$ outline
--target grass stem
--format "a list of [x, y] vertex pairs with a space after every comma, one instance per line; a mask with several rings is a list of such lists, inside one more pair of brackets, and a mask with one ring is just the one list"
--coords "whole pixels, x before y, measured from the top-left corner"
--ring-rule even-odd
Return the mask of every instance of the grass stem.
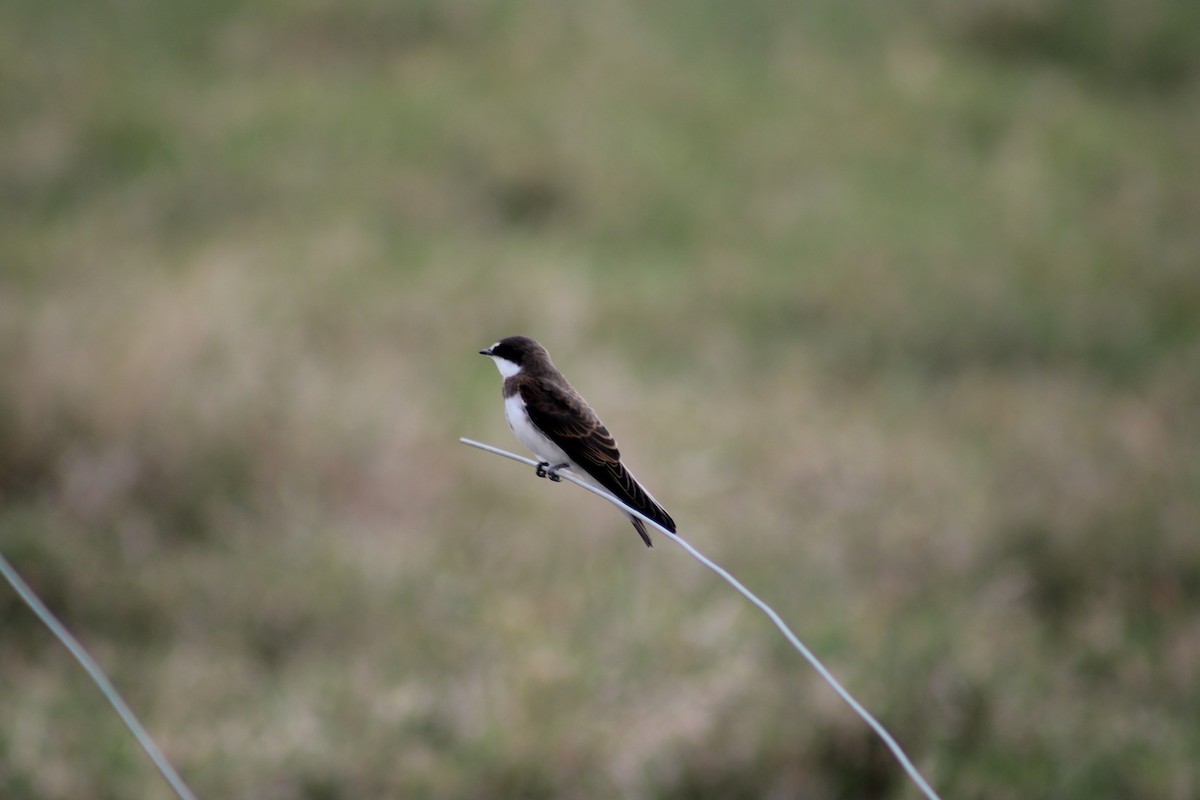
[[66, 628], [45, 605], [5, 558], [0, 553], [0, 572], [20, 597], [39, 619], [58, 639], [82, 666], [115, 710], [175, 793], [182, 800], [195, 800], [195, 796], [177, 773], [146, 731], [99, 666]]
[[[680, 536], [668, 530], [607, 492], [583, 481], [566, 470], [557, 474], [575, 484], [605, 499], [626, 513], [635, 515], [674, 541], [705, 566], [717, 574], [764, 613], [818, 673], [867, 725], [882, 739], [917, 787], [930, 800], [941, 800], [889, 732], [843, 686], [768, 604], [754, 594], [723, 568], [704, 555]], [[461, 443], [536, 467], [537, 461], [466, 438], [459, 438]]]

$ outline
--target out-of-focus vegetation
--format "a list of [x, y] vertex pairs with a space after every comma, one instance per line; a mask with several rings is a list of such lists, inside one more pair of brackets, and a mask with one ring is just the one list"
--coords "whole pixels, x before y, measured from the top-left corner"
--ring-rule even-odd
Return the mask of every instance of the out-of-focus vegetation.
[[[648, 551], [606, 504], [454, 442], [463, 433], [507, 445], [496, 373], [475, 350], [511, 332], [538, 336], [622, 439], [626, 456], [694, 541], [762, 593], [887, 725], [946, 798], [1192, 798], [1200, 795], [1200, 8], [1193, 0], [924, 0], [906, 4], [637, 2], [40, 2], [9, 0], [0, 18], [0, 548], [89, 647], [202, 798], [840, 798], [916, 796], [879, 744], [750, 607], [670, 545]], [[0, 591], [0, 796], [16, 799], [164, 797], [167, 790], [79, 669], [8, 591]]]

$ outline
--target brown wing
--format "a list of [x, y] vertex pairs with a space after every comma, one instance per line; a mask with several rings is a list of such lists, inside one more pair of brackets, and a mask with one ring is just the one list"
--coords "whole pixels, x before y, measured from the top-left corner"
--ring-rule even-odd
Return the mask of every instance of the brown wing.
[[521, 392], [531, 422], [566, 453], [571, 460], [617, 497], [674, 533], [676, 525], [665, 510], [651, 499], [620, 461], [620, 453], [615, 439], [587, 403], [575, 392], [552, 379], [537, 378], [537, 392]]

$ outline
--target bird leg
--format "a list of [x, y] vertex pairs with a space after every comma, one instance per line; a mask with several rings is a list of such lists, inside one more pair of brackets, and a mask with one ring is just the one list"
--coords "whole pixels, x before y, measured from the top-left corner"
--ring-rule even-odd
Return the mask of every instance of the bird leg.
[[540, 478], [548, 477], [546, 469], [551, 466], [549, 461], [541, 461], [536, 465], [535, 472], [536, 476]]

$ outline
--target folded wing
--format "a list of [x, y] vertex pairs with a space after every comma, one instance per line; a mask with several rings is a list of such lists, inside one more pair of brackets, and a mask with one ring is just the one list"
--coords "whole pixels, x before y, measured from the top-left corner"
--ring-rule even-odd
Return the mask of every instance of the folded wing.
[[[553, 380], [538, 379], [538, 392], [522, 393], [531, 422], [565, 452], [570, 459], [612, 494], [672, 532], [676, 529], [670, 515], [656, 503], [620, 461], [620, 453], [614, 438], [588, 404], [575, 392]], [[634, 518], [634, 525], [649, 546], [649, 539], [640, 520]]]

